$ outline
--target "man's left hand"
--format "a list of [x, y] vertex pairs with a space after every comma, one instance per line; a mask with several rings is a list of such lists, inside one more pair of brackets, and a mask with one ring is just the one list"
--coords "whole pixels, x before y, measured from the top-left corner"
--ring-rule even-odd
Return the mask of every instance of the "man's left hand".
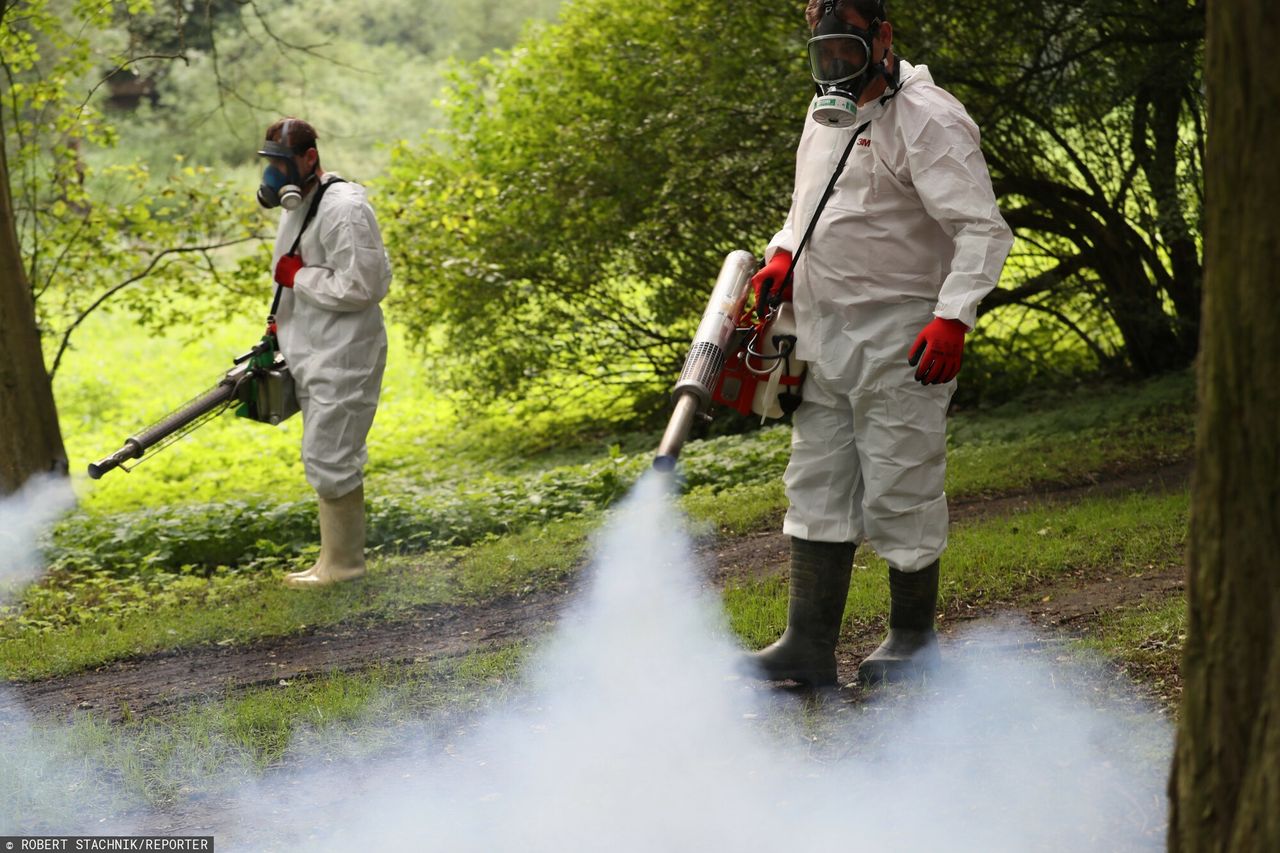
[[296, 273], [305, 266], [299, 255], [289, 254], [281, 257], [276, 265], [274, 273], [274, 280], [285, 288], [293, 288]]
[[970, 329], [958, 320], [935, 317], [918, 335], [910, 350], [909, 365], [918, 366], [914, 378], [923, 384], [941, 384], [951, 381], [959, 372], [962, 360], [965, 334]]

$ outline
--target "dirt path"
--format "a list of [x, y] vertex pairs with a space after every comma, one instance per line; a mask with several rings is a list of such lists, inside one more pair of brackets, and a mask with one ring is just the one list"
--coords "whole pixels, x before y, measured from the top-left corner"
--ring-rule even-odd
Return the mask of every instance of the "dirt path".
[[567, 589], [499, 599], [480, 607], [431, 607], [392, 622], [364, 621], [346, 623], [241, 645], [206, 645], [148, 655], [115, 662], [84, 673], [12, 685], [28, 712], [49, 716], [66, 716], [82, 711], [117, 721], [126, 714], [152, 713], [174, 704], [235, 689], [267, 685], [326, 672], [361, 670], [375, 664], [409, 664], [492, 649], [538, 633], [553, 625], [567, 597]]
[[[242, 645], [207, 645], [124, 660], [74, 675], [11, 685], [26, 712], [55, 719], [86, 712], [117, 721], [127, 714], [150, 714], [203, 697], [335, 671], [359, 670], [375, 664], [407, 664], [491, 649], [543, 633], [553, 625], [570, 597], [571, 583], [561, 588], [501, 599], [478, 606], [424, 608], [396, 621], [356, 621]], [[1068, 633], [1099, 614], [1145, 597], [1173, 595], [1182, 587], [1180, 568], [1137, 578], [1111, 579], [1100, 572], [1080, 575], [1038, 592], [1029, 601], [1001, 603], [1021, 611], [1033, 624]], [[1076, 501], [1089, 497], [1139, 491], [1156, 493], [1185, 488], [1191, 470], [1187, 462], [1147, 470], [1119, 472], [1093, 483], [953, 503], [952, 519], [965, 520], [1010, 513], [1034, 503]], [[768, 532], [703, 544], [699, 553], [719, 586], [734, 578], [762, 577], [782, 573], [788, 561], [788, 540], [779, 532]], [[884, 626], [877, 623], [854, 625], [842, 640], [839, 651], [842, 680], [852, 682], [858, 661], [877, 645]], [[996, 611], [996, 605], [944, 614], [943, 628]]]

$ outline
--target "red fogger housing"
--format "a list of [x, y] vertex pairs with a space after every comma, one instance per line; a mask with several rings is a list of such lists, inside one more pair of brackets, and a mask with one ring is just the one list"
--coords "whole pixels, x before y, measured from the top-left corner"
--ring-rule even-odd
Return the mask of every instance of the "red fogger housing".
[[[795, 335], [789, 333], [775, 334], [773, 327], [777, 314], [771, 314], [752, 326], [749, 312], [744, 315], [734, 342], [734, 348], [726, 359], [712, 396], [713, 400], [744, 415], [756, 414], [771, 417], [781, 416], [771, 412], [776, 398], [784, 411], [789, 411], [789, 397], [799, 402], [799, 391], [804, 379], [803, 368], [797, 373], [788, 369], [794, 359]], [[762, 384], [767, 386], [772, 380], [774, 387], [770, 393], [763, 394]]]

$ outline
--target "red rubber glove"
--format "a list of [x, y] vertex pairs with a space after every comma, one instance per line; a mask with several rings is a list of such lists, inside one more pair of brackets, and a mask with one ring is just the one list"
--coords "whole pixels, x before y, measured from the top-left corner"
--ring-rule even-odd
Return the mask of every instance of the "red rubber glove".
[[965, 335], [969, 328], [958, 320], [935, 317], [919, 334], [912, 345], [909, 357], [909, 365], [918, 366], [914, 378], [923, 384], [942, 384], [955, 378], [961, 367]]
[[761, 270], [753, 276], [750, 282], [755, 294], [755, 308], [757, 315], [763, 317], [769, 307], [786, 302], [790, 302], [792, 298], [792, 281], [787, 276], [790, 269], [792, 254], [784, 250], [778, 250]]
[[293, 289], [296, 273], [305, 266], [300, 256], [289, 254], [281, 257], [277, 263], [274, 273], [274, 280], [284, 287]]

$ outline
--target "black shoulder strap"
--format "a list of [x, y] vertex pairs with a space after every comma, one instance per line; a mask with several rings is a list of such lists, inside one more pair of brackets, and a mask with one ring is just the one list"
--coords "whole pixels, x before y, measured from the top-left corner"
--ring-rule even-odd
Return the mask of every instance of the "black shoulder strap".
[[[297, 252], [303, 235], [317, 213], [322, 197], [331, 185], [347, 182], [338, 176], [320, 183], [309, 205], [301, 227], [287, 255], [293, 255]], [[273, 318], [277, 311], [282, 293], [282, 286], [277, 283], [268, 317]]]
[[296, 254], [301, 238], [317, 213], [321, 200], [328, 188], [335, 184], [347, 182], [339, 177], [334, 177], [328, 181], [322, 182], [318, 186], [306, 213], [300, 230], [288, 254]]
[[839, 178], [845, 167], [849, 156], [857, 140], [868, 127], [871, 122], [866, 122], [855, 130], [839, 161], [811, 218], [804, 234], [794, 254], [784, 282], [792, 277], [802, 251], [814, 232], [817, 222], [829, 199]]

